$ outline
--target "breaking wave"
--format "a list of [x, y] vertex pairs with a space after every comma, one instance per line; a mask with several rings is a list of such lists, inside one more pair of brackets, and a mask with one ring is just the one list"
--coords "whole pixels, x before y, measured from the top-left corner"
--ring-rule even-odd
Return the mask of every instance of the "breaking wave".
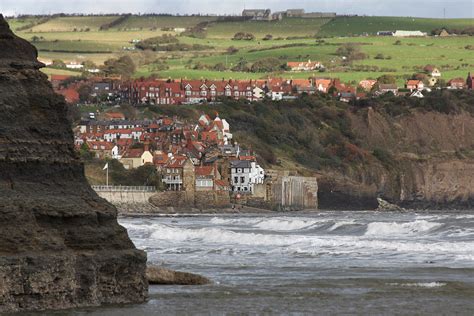
[[436, 222], [431, 222], [424, 220], [416, 220], [412, 222], [401, 223], [391, 222], [378, 222], [368, 223], [366, 232], [364, 236], [386, 236], [415, 235], [422, 235], [441, 227], [444, 224]]

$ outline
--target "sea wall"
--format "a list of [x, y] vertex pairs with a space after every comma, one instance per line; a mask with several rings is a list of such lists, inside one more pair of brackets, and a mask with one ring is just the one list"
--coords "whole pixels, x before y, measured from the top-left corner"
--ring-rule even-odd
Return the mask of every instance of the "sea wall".
[[115, 205], [118, 204], [141, 204], [139, 203], [148, 204], [150, 199], [156, 192], [144, 192], [122, 191], [98, 191], [97, 194], [102, 198]]
[[230, 206], [230, 200], [228, 192], [224, 191], [198, 191], [194, 192], [180, 191], [167, 191], [163, 192], [158, 192], [149, 198], [149, 202], [153, 205], [160, 208], [166, 207], [187, 208], [209, 209], [214, 208], [225, 208]]

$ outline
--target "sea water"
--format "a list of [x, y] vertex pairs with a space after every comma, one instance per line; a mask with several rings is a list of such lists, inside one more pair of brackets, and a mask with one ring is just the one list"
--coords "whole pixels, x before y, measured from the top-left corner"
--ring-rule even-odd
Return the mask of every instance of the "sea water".
[[307, 315], [315, 314], [326, 315], [354, 314], [367, 315], [474, 315], [474, 212], [419, 213], [353, 212], [319, 212], [315, 213], [293, 213], [289, 215], [223, 215], [172, 217], [121, 218], [120, 223], [127, 228], [130, 236], [137, 247], [147, 252], [149, 263], [173, 269], [201, 274], [210, 278], [214, 284], [203, 286], [151, 286], [149, 301], [145, 304], [74, 311], [73, 314], [120, 315], [258, 315], [264, 314]]

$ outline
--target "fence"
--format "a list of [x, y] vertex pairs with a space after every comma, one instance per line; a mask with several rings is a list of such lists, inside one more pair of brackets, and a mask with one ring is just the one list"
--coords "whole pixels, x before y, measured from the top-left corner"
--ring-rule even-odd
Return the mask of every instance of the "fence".
[[95, 185], [91, 187], [97, 192], [156, 192], [156, 188], [152, 186], [113, 186], [99, 185]]

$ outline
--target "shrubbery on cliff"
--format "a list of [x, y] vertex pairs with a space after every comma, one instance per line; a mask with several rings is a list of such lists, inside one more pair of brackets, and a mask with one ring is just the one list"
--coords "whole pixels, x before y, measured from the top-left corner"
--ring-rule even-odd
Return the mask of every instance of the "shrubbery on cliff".
[[466, 91], [445, 91], [432, 92], [423, 99], [385, 96], [380, 98], [368, 99], [352, 105], [337, 101], [326, 95], [303, 96], [296, 101], [273, 102], [269, 100], [252, 103], [246, 101], [224, 100], [221, 105], [179, 106], [166, 106], [152, 107], [153, 112], [195, 120], [204, 112], [212, 116], [218, 111], [220, 116], [227, 119], [237, 140], [247, 146], [256, 150], [262, 163], [276, 165], [282, 158], [297, 162], [304, 166], [314, 169], [332, 168], [346, 170], [358, 165], [365, 164], [371, 161], [378, 161], [389, 168], [392, 163], [390, 148], [378, 148], [371, 150], [363, 148], [351, 129], [349, 113], [370, 106], [392, 116], [407, 114], [414, 110], [433, 111], [450, 114], [465, 111], [474, 114], [473, 93]]

